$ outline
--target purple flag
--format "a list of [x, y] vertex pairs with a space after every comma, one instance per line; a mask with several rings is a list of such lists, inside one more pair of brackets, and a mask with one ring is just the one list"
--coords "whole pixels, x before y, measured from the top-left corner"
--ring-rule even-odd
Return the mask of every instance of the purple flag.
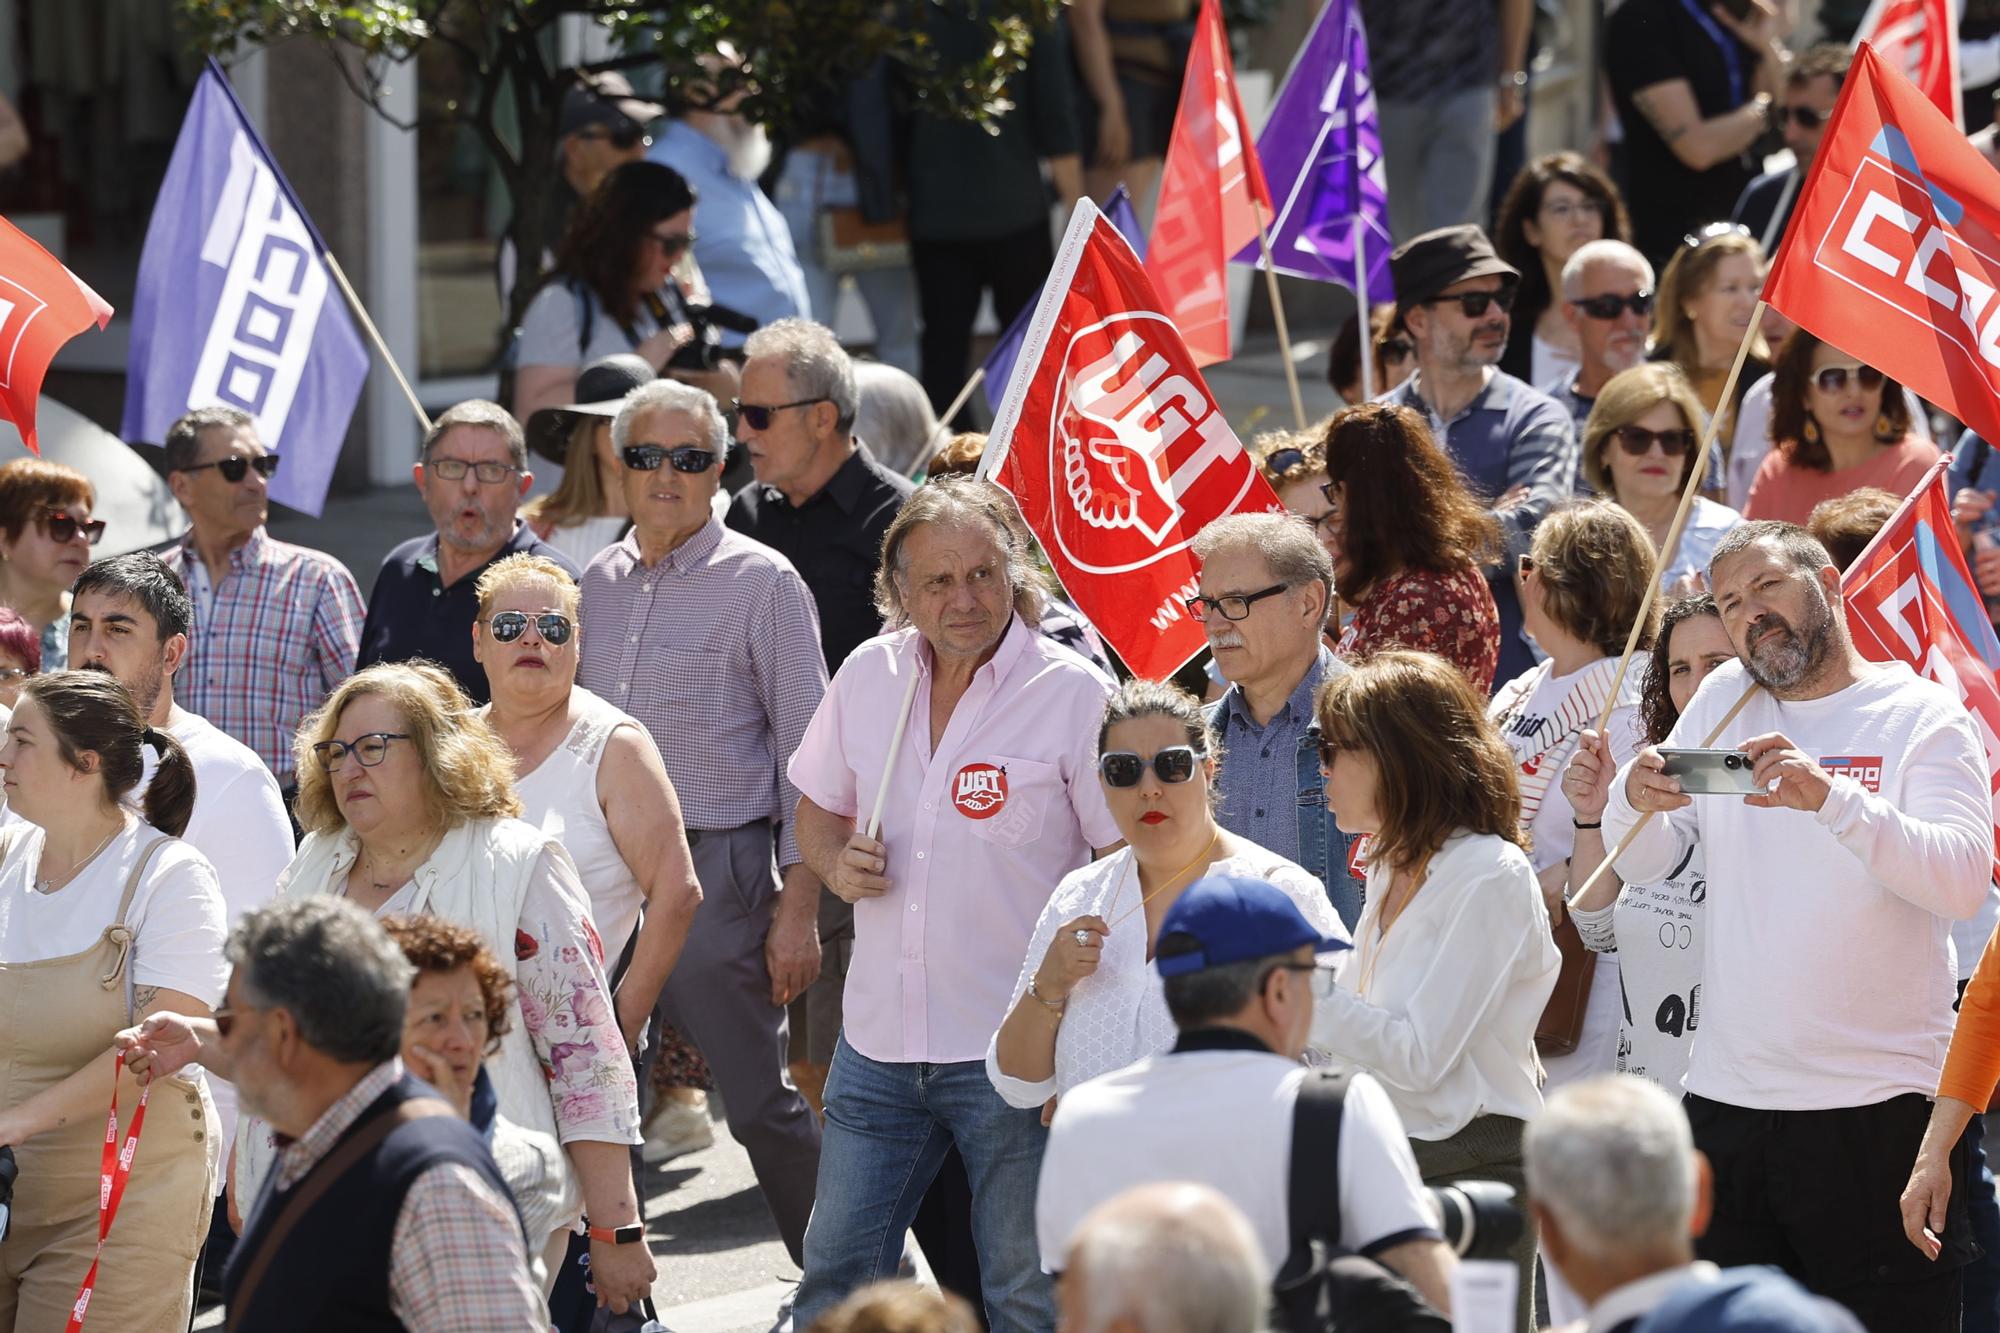
[[[1037, 299], [1026, 304], [1011, 325], [996, 343], [983, 364], [985, 376], [981, 383], [981, 389], [991, 411], [997, 415], [1016, 361], [1039, 299], [1039, 293]], [[1109, 220], [1132, 246], [1142, 262], [1146, 251], [1145, 238], [1125, 185], [1119, 184], [1103, 204], [1103, 210]]]
[[[1388, 264], [1391, 242], [1376, 106], [1358, 0], [1329, 0], [1295, 59], [1256, 145], [1278, 212], [1268, 234], [1273, 263], [1279, 272], [1361, 290], [1354, 254], [1358, 220], [1367, 272], [1366, 289], [1370, 301], [1384, 304], [1394, 299]], [[1259, 263], [1258, 246], [1250, 245], [1234, 257], [1235, 263]]]

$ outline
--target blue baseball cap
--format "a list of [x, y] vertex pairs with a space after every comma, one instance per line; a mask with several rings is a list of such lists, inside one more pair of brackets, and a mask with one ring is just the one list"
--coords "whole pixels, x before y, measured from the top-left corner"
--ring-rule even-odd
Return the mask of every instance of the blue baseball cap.
[[1321, 936], [1285, 892], [1263, 880], [1242, 876], [1210, 875], [1191, 885], [1169, 910], [1160, 927], [1161, 942], [1176, 934], [1191, 937], [1198, 946], [1189, 951], [1156, 954], [1156, 968], [1164, 979], [1220, 966], [1287, 953], [1311, 944], [1316, 954], [1351, 948], [1347, 941]]

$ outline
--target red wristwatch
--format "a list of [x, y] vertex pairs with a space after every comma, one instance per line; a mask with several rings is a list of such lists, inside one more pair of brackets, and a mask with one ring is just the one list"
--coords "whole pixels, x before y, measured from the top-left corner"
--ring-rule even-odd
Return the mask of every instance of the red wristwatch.
[[587, 1217], [584, 1220], [588, 1240], [618, 1245], [641, 1243], [645, 1237], [643, 1223], [637, 1222], [621, 1227], [601, 1227], [590, 1224]]

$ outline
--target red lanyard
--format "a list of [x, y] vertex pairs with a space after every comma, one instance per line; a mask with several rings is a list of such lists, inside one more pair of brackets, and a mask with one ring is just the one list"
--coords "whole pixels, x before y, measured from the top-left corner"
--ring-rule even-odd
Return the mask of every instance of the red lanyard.
[[95, 1284], [104, 1244], [119, 1209], [129, 1178], [150, 1092], [150, 1080], [142, 1085], [139, 1101], [122, 1148], [118, 1144], [118, 1088], [125, 1062], [124, 1053], [115, 1055], [113, 1091], [103, 1150], [100, 1176], [99, 1235], [93, 1262], [84, 1278], [64, 1333], [80, 1333]]

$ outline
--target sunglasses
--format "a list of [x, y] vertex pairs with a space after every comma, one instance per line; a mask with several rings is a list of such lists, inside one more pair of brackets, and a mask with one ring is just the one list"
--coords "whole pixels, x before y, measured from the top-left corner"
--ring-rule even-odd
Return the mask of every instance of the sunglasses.
[[311, 746], [311, 752], [324, 770], [331, 772], [351, 753], [363, 768], [379, 766], [386, 757], [390, 741], [412, 739], [407, 733], [376, 732], [363, 735], [353, 742], [327, 741]]
[[1635, 425], [1617, 427], [1613, 433], [1623, 451], [1634, 457], [1643, 457], [1657, 441], [1665, 456], [1672, 458], [1681, 456], [1695, 446], [1697, 437], [1693, 429], [1681, 428], [1659, 431], [1651, 431]]
[[1184, 604], [1190, 617], [1197, 621], [1205, 620], [1207, 611], [1213, 611], [1229, 621], [1240, 621], [1246, 618], [1252, 605], [1261, 600], [1286, 591], [1289, 585], [1280, 583], [1254, 593], [1245, 595], [1227, 595], [1219, 597], [1194, 596], [1185, 599]]
[[1164, 784], [1180, 784], [1192, 780], [1198, 756], [1193, 747], [1184, 745], [1161, 749], [1150, 760], [1132, 752], [1109, 752], [1100, 756], [1099, 769], [1105, 783], [1116, 790], [1136, 787], [1149, 766]]
[[1384, 339], [1377, 345], [1379, 356], [1385, 361], [1406, 359], [1413, 355], [1413, 344], [1410, 340], [1402, 338]]
[[268, 480], [275, 474], [279, 464], [279, 454], [267, 453], [253, 457], [236, 455], [217, 461], [190, 466], [181, 470], [189, 473], [202, 471], [212, 468], [217, 470], [225, 482], [232, 484], [240, 483], [252, 468], [262, 477]]
[[762, 432], [769, 429], [776, 413], [828, 401], [827, 397], [821, 396], [778, 405], [768, 405], [747, 404], [737, 400], [732, 401], [732, 408], [737, 418], [754, 430]]
[[[1355, 751], [1361, 747], [1355, 745], [1321, 739], [1317, 744], [1320, 763], [1323, 768], [1330, 769], [1338, 755], [1344, 752]], [[1523, 560], [1528, 560], [1524, 555]]]
[[670, 462], [674, 470], [684, 473], [699, 474], [716, 465], [717, 457], [713, 452], [694, 446], [667, 447], [663, 445], [642, 443], [627, 446], [620, 452], [625, 468], [640, 471], [654, 471], [659, 469], [663, 462]]
[[1651, 316], [1655, 306], [1655, 293], [1649, 289], [1628, 295], [1607, 294], [1572, 300], [1570, 304], [1592, 318], [1604, 321], [1616, 319], [1625, 310], [1639, 316]]
[[569, 617], [556, 612], [544, 612], [531, 617], [522, 611], [504, 611], [494, 615], [487, 623], [490, 632], [495, 641], [503, 644], [515, 642], [523, 637], [531, 621], [543, 641], [553, 647], [560, 647], [569, 641], [573, 632], [573, 624]]
[[1823, 393], [1839, 393], [1847, 388], [1851, 378], [1861, 390], [1874, 390], [1880, 388], [1884, 380], [1884, 373], [1872, 367], [1854, 364], [1843, 366], [1830, 366], [1817, 371], [1812, 380]]
[[213, 1010], [211, 1016], [215, 1024], [219, 1037], [226, 1040], [230, 1036], [239, 1013], [233, 1008], [226, 1005]]
[[1781, 123], [1788, 118], [1802, 130], [1807, 131], [1815, 130], [1825, 123], [1828, 118], [1825, 114], [1809, 107], [1801, 106], [1786, 106], [1778, 109], [1776, 119]]
[[628, 150], [641, 145], [650, 147], [652, 140], [645, 132], [642, 126], [628, 122], [622, 125], [590, 127], [576, 132], [574, 137], [588, 141], [603, 141], [620, 150]]
[[663, 235], [656, 233], [647, 233], [647, 240], [658, 246], [665, 256], [676, 257], [685, 253], [694, 246], [696, 239], [695, 234], [683, 232]]
[[41, 524], [48, 537], [57, 544], [66, 544], [75, 540], [80, 533], [85, 537], [89, 545], [95, 546], [101, 541], [107, 526], [106, 521], [101, 519], [80, 521], [63, 511], [50, 511], [42, 517]]
[[1479, 318], [1485, 315], [1489, 307], [1496, 304], [1503, 313], [1510, 310], [1515, 298], [1515, 290], [1511, 287], [1504, 286], [1496, 291], [1477, 291], [1429, 298], [1421, 303], [1427, 305], [1457, 303], [1466, 318]]

